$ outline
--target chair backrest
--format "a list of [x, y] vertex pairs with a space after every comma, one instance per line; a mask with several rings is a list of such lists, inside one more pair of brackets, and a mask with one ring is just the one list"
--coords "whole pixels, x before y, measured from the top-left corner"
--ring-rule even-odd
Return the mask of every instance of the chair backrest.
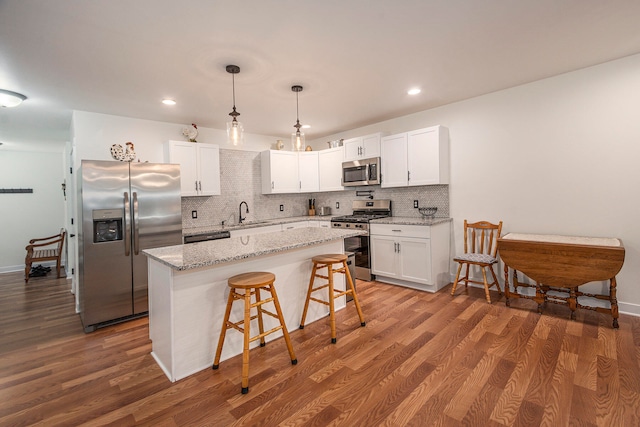
[[60, 236], [61, 236], [59, 243], [58, 241], [57, 253], [60, 255], [62, 254], [62, 250], [64, 245], [66, 233], [66, 230], [63, 228], [61, 228]]
[[497, 251], [497, 240], [500, 236], [502, 225], [502, 220], [497, 225], [486, 221], [481, 221], [473, 223], [469, 223], [466, 219], [464, 222], [464, 252], [490, 255], [495, 258]]

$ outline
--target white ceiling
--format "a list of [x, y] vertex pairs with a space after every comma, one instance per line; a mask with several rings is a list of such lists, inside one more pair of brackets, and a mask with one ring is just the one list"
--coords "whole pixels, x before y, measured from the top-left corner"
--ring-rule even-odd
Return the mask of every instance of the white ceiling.
[[[231, 75], [224, 70], [227, 64], [237, 64], [242, 70], [236, 77], [236, 105], [247, 132], [284, 138], [292, 131], [296, 113], [293, 83], [305, 87], [300, 94], [300, 121], [313, 127], [305, 132], [312, 139], [571, 71], [640, 52], [640, 1], [636, 0], [302, 0], [256, 0], [234, 1], [193, 0], [0, 0], [0, 88], [21, 92], [30, 98], [18, 108], [0, 110], [0, 141], [68, 141], [72, 109], [223, 129], [231, 108]], [[405, 92], [412, 86], [422, 88], [422, 94], [412, 97]], [[165, 96], [179, 102], [171, 108], [159, 103]]]

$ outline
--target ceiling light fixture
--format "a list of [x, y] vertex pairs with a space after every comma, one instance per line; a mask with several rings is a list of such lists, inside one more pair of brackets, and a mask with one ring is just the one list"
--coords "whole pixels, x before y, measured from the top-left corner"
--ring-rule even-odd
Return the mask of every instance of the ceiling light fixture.
[[168, 105], [176, 105], [176, 101], [175, 101], [171, 99], [163, 99], [162, 102], [163, 104]]
[[0, 89], [0, 105], [3, 107], [15, 107], [21, 104], [28, 97], [19, 93], [8, 90]]
[[295, 85], [291, 87], [292, 91], [296, 93], [296, 124], [293, 126], [296, 128], [296, 132], [292, 134], [292, 151], [305, 151], [306, 148], [305, 143], [305, 138], [304, 133], [300, 132], [300, 129], [302, 126], [299, 121], [298, 95], [298, 93], [302, 91], [303, 87], [299, 85]]
[[240, 68], [235, 65], [226, 65], [226, 71], [232, 75], [233, 111], [228, 115], [232, 116], [232, 120], [229, 122], [227, 122], [227, 127], [228, 143], [234, 146], [241, 146], [243, 143], [244, 134], [243, 127], [242, 123], [237, 121], [237, 116], [241, 115], [236, 111], [235, 100], [235, 74], [238, 74], [240, 72]]
[[406, 92], [410, 95], [416, 95], [420, 93], [421, 91], [420, 89], [416, 88], [412, 89], [411, 89]]

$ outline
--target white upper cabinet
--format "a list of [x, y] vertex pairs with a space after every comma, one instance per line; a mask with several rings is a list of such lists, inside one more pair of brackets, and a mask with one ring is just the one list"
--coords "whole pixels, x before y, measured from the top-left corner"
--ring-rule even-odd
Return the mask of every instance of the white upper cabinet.
[[380, 146], [381, 142], [381, 132], [373, 134], [355, 138], [348, 139], [343, 142], [344, 146], [344, 161], [349, 161], [370, 158], [379, 157], [381, 152]]
[[449, 146], [448, 129], [441, 126], [435, 126], [427, 128], [408, 132], [408, 148], [407, 153], [409, 176], [409, 185], [413, 186], [418, 185], [449, 184]]
[[381, 187], [396, 187], [407, 186], [408, 167], [407, 164], [407, 132], [401, 134], [393, 135], [382, 138], [381, 145], [381, 179], [382, 177]]
[[339, 191], [345, 188], [341, 185], [342, 173], [343, 147], [334, 148], [320, 151], [318, 153], [319, 175], [319, 191]]
[[381, 145], [381, 166], [382, 180], [381, 187], [393, 187], [444, 184], [449, 184], [449, 146], [448, 129], [442, 126], [435, 126], [382, 138]]
[[299, 192], [300, 184], [298, 176], [298, 153], [291, 151], [266, 150], [261, 153], [262, 179], [262, 194], [291, 193], [295, 193]]
[[220, 166], [219, 147], [214, 144], [197, 143], [181, 141], [169, 141], [167, 144], [167, 159], [168, 163], [179, 164], [181, 171], [181, 196], [203, 196], [220, 195]]
[[308, 151], [310, 152], [298, 152], [298, 168], [299, 188], [299, 192], [315, 192], [319, 191], [319, 165], [318, 152]]

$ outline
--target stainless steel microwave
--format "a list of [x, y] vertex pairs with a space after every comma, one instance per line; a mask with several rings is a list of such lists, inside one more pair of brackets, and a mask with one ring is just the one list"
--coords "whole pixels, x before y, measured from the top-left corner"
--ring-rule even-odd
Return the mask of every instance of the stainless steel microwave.
[[380, 184], [380, 157], [372, 158], [345, 162], [342, 163], [342, 186], [358, 186], [375, 185]]

